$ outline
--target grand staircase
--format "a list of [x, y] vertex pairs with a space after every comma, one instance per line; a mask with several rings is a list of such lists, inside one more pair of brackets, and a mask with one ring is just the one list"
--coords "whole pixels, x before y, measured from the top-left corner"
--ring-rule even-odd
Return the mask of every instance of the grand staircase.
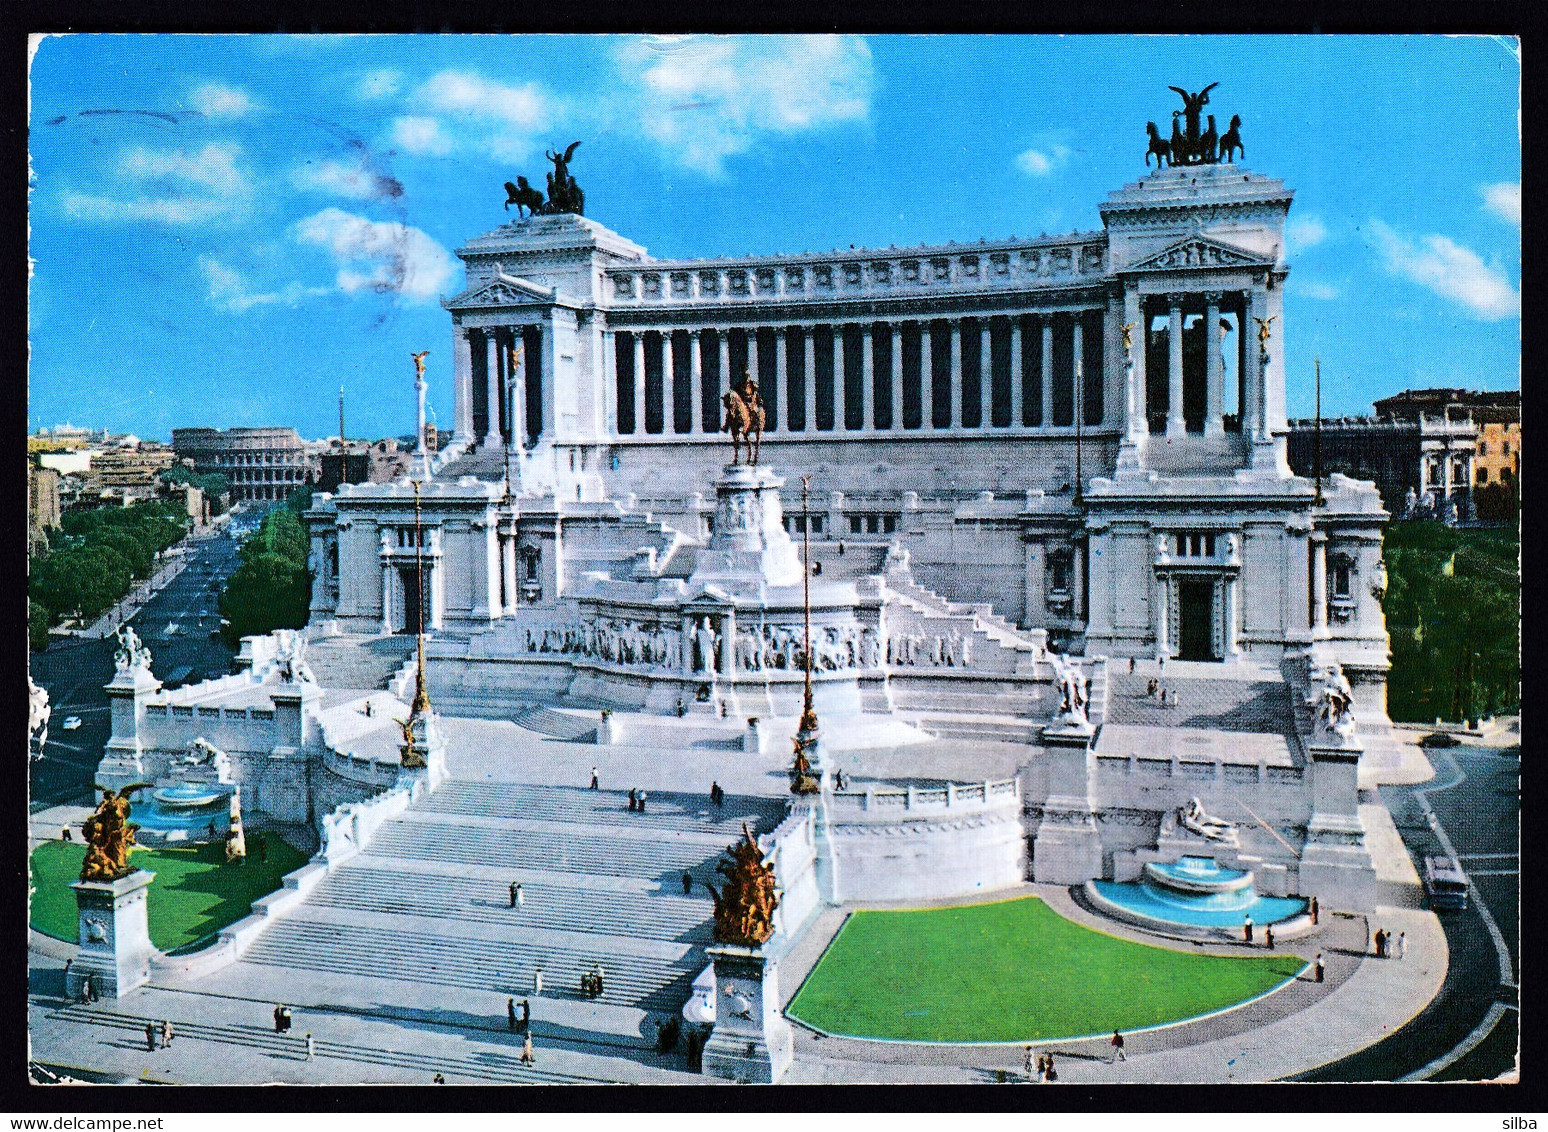
[[[629, 812], [622, 792], [453, 779], [380, 829], [362, 853], [338, 866], [299, 907], [261, 935], [237, 963], [248, 983], [284, 1002], [298, 984], [353, 989], [392, 1015], [395, 995], [405, 1003], [441, 987], [447, 1001], [500, 1020], [506, 997], [529, 998], [542, 1029], [608, 1045], [609, 1065], [596, 1068], [596, 1079], [617, 1079], [617, 1058], [637, 1060], [646, 1080], [662, 1064], [652, 1049], [655, 1023], [680, 1012], [706, 959], [714, 907], [703, 882], [720, 883], [714, 864], [743, 827], [767, 831], [782, 817], [783, 801], [730, 795], [718, 809], [703, 795], [651, 794], [646, 814]], [[603, 971], [605, 993], [597, 1000], [579, 995], [580, 975], [596, 966]], [[511, 908], [508, 885], [521, 882], [524, 904]], [[680, 879], [686, 870], [696, 881], [685, 897]], [[506, 1079], [507, 1066], [491, 1066], [490, 1079]], [[533, 982], [542, 971], [542, 992]]]
[[306, 661], [320, 685], [325, 689], [374, 690], [387, 689], [393, 678], [412, 657], [415, 649], [415, 638], [407, 635], [385, 635], [372, 637], [350, 636], [332, 638], [324, 637], [308, 642]]

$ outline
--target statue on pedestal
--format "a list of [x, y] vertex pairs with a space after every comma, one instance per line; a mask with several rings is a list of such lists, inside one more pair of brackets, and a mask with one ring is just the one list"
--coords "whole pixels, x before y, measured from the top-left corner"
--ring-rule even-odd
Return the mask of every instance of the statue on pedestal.
[[135, 845], [135, 832], [140, 827], [128, 821], [131, 809], [130, 795], [153, 784], [141, 782], [125, 786], [116, 793], [103, 788], [103, 798], [96, 811], [83, 822], [82, 832], [88, 848], [79, 879], [86, 881], [111, 882], [131, 873], [130, 854]]
[[741, 447], [744, 440], [747, 446], [747, 466], [756, 466], [765, 422], [765, 414], [756, 382], [744, 371], [741, 381], [737, 386], [722, 395], [722, 403], [725, 409], [724, 431], [730, 433], [733, 443], [733, 464], [741, 463]]
[[138, 669], [149, 670], [152, 660], [150, 652], [142, 643], [140, 638], [131, 625], [126, 623], [115, 635], [121, 646], [115, 652], [115, 660], [116, 670], [119, 675], [127, 675]]
[[724, 858], [717, 864], [717, 872], [727, 879], [720, 891], [707, 884], [714, 900], [714, 938], [716, 942], [756, 948], [767, 941], [774, 932], [773, 914], [779, 900], [773, 866], [764, 863], [762, 851], [744, 822], [742, 840], [728, 847]]
[[1208, 840], [1224, 841], [1229, 839], [1236, 829], [1234, 823], [1209, 816], [1203, 808], [1199, 797], [1193, 796], [1186, 806], [1179, 807], [1176, 813], [1177, 823], [1186, 829]]

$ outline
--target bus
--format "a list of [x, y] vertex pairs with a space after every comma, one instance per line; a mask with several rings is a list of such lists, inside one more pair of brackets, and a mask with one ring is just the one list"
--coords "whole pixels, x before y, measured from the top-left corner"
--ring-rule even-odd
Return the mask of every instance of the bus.
[[1436, 910], [1465, 910], [1468, 906], [1468, 880], [1456, 861], [1446, 856], [1426, 856], [1424, 864], [1424, 883], [1430, 909]]

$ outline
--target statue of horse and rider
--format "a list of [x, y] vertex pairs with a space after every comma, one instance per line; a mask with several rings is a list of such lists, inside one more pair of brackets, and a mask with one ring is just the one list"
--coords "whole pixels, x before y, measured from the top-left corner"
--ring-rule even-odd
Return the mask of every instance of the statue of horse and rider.
[[[1203, 109], [1209, 102], [1209, 93], [1219, 83], [1211, 83], [1201, 91], [1192, 93], [1176, 87], [1169, 87], [1182, 97], [1185, 108], [1173, 112], [1171, 139], [1164, 139], [1154, 122], [1147, 122], [1148, 145], [1146, 163], [1148, 168], [1152, 156], [1156, 157], [1156, 167], [1210, 164], [1234, 160], [1235, 155], [1245, 156], [1240, 132], [1241, 120], [1239, 115], [1233, 115], [1229, 127], [1223, 135], [1218, 132], [1214, 115], [1203, 116]], [[1207, 117], [1207, 128], [1201, 129], [1201, 117]]]
[[747, 465], [756, 466], [765, 422], [765, 414], [757, 383], [744, 371], [741, 381], [721, 397], [725, 412], [723, 431], [730, 433], [733, 443], [733, 464], [741, 463], [741, 451], [744, 441], [747, 449]]
[[519, 215], [553, 215], [567, 213], [584, 215], [584, 193], [567, 168], [576, 148], [581, 142], [572, 143], [562, 154], [546, 150], [545, 155], [555, 166], [547, 175], [548, 196], [546, 202], [542, 192], [532, 187], [524, 176], [518, 176], [516, 183], [506, 182], [507, 199], [505, 203], [506, 211], [513, 204], [517, 205]]

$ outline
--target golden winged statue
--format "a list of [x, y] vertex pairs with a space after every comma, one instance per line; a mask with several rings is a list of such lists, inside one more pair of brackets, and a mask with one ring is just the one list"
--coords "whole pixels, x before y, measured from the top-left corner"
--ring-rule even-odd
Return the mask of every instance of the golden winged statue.
[[135, 845], [135, 831], [140, 827], [128, 821], [131, 809], [130, 796], [137, 790], [149, 788], [152, 784], [142, 782], [125, 786], [116, 793], [102, 786], [103, 798], [96, 811], [83, 823], [82, 830], [87, 849], [80, 876], [80, 880], [110, 882], [131, 873], [130, 854]]
[[708, 885], [714, 900], [714, 938], [717, 942], [756, 947], [766, 942], [774, 932], [773, 914], [779, 900], [773, 866], [764, 863], [763, 854], [744, 822], [742, 839], [727, 848], [716, 869], [727, 881], [719, 891]]

